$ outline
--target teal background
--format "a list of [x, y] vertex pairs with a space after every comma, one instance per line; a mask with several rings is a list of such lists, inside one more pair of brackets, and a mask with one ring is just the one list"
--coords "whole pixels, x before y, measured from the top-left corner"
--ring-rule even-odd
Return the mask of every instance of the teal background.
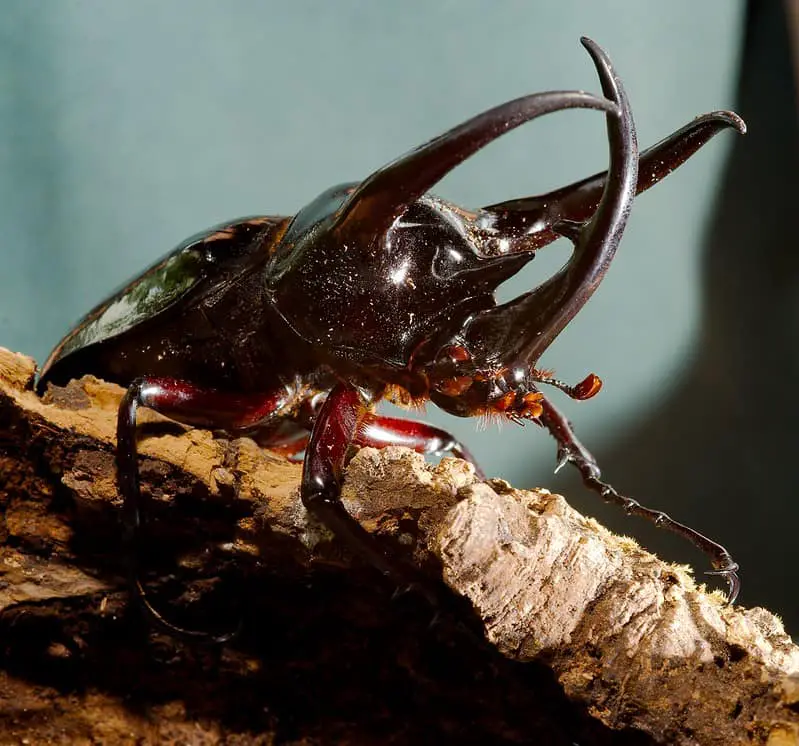
[[[587, 34], [607, 49], [624, 81], [634, 108], [641, 146], [647, 146], [702, 112], [734, 107], [745, 25], [744, 2], [676, 0], [666, 3], [482, 0], [386, 3], [355, 2], [155, 1], [2, 0], [0, 35], [0, 344], [42, 358], [76, 319], [108, 292], [189, 235], [222, 220], [254, 213], [294, 213], [329, 185], [363, 177], [395, 156], [492, 105], [529, 92], [561, 88], [599, 89], [589, 59], [577, 40]], [[652, 462], [627, 450], [632, 433], [642, 441], [650, 424], [664, 422], [662, 407], [699, 430], [708, 423], [670, 403], [698, 355], [703, 337], [703, 249], [724, 163], [735, 136], [722, 135], [683, 168], [637, 202], [620, 252], [598, 293], [541, 360], [565, 380], [576, 381], [592, 370], [606, 381], [601, 395], [587, 403], [570, 403], [555, 393], [588, 446], [609, 456], [608, 479], [627, 490], [626, 472], [646, 462], [646, 478], [633, 480], [642, 502], [653, 502], [726, 543], [736, 506], [703, 479], [701, 494], [676, 504], [658, 490], [659, 477], [671, 469], [669, 452]], [[443, 181], [436, 192], [468, 207], [548, 190], [605, 167], [606, 149], [601, 116], [569, 111], [522, 128], [487, 148]], [[553, 477], [554, 444], [538, 430], [456, 420], [430, 410], [427, 416], [465, 440], [488, 471], [523, 486], [542, 485], [574, 494], [578, 505], [638, 537], [641, 524], [595, 510], [597, 501], [563, 476]], [[743, 598], [747, 603], [771, 602], [799, 625], [796, 601], [759, 580], [790, 555], [786, 540], [769, 540], [747, 559]], [[524, 274], [503, 290], [503, 298], [520, 293], [551, 273], [566, 258], [566, 244], [543, 252]], [[666, 546], [667, 556], [702, 563], [680, 543]], [[703, 475], [736, 465], [727, 455], [703, 467]], [[729, 549], [746, 554], [748, 536], [741, 531]], [[679, 471], [687, 492], [694, 474]]]
[[[0, 45], [0, 223], [3, 227], [0, 321], [0, 343], [42, 359], [75, 319], [120, 283], [192, 233], [220, 221], [251, 213], [292, 214], [332, 183], [359, 179], [394, 157], [485, 108], [528, 92], [562, 88], [598, 89], [596, 77], [578, 38], [587, 33], [607, 49], [625, 82], [634, 107], [642, 145], [650, 144], [701, 112], [732, 106], [740, 38], [741, 4], [729, 2], [652, 4], [564, 2], [351, 2], [39, 2], [3, 2]], [[608, 438], [683, 366], [696, 324], [698, 247], [709, 199], [732, 135], [721, 138], [673, 177], [638, 202], [617, 261], [594, 300], [561, 337], [542, 361], [567, 380], [577, 380], [593, 370], [607, 382], [601, 397], [573, 409], [587, 442]], [[604, 123], [594, 112], [566, 112], [520, 129], [489, 147], [447, 178], [436, 191], [468, 207], [547, 190], [605, 167]], [[512, 426], [497, 431], [449, 419], [492, 472], [531, 485], [552, 470], [552, 444]], [[532, 264], [528, 275], [509, 290], [510, 295], [540, 280], [566, 258], [567, 243]]]

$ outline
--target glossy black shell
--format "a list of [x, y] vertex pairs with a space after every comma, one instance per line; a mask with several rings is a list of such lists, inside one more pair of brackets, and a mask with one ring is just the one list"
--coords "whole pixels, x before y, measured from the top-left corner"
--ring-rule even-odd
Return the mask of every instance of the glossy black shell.
[[345, 185], [328, 190], [297, 215], [270, 258], [265, 278], [269, 299], [287, 323], [305, 341], [353, 363], [407, 369], [419, 344], [436, 338], [449, 339], [470, 315], [495, 306], [494, 289], [532, 259], [533, 253], [486, 256], [479, 250], [483, 242], [474, 223], [474, 215], [429, 194], [409, 205], [384, 233], [375, 235], [369, 243], [355, 246], [339, 245], [332, 225], [345, 198], [353, 191], [355, 185]]
[[40, 391], [49, 382], [60, 384], [88, 373], [126, 385], [134, 378], [145, 374], [187, 378], [193, 380], [208, 378], [208, 384], [218, 385], [226, 379], [235, 379], [235, 373], [228, 347], [232, 341], [219, 336], [220, 327], [228, 327], [233, 315], [225, 307], [225, 298], [236, 296], [253, 277], [260, 277], [270, 252], [290, 221], [286, 217], [259, 216], [240, 219], [219, 225], [188, 239], [95, 307], [69, 332], [53, 351], [43, 367], [39, 383]]
[[50, 382], [60, 384], [87, 373], [125, 385], [141, 375], [177, 378], [218, 389], [244, 392], [290, 386], [329, 387], [337, 375], [350, 374], [367, 386], [377, 380], [410, 386], [412, 356], [424, 342], [449, 339], [471, 315], [494, 306], [493, 289], [533, 257], [533, 253], [482, 256], [477, 247], [473, 215], [428, 194], [408, 207], [384, 234], [376, 236], [368, 247], [339, 245], [331, 225], [355, 184], [329, 189], [293, 218], [257, 217], [226, 223], [188, 240], [95, 308], [61, 342], [44, 365], [39, 388]]

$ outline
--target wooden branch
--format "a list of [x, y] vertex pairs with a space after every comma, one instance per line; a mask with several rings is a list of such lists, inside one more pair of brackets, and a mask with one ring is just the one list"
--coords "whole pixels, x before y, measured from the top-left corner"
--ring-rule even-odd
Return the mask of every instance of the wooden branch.
[[[417, 455], [401, 448], [363, 449], [348, 466], [344, 497], [349, 509], [398, 556], [420, 569], [433, 585], [441, 578], [474, 608], [450, 598], [442, 621], [429, 628], [430, 610], [420, 597], [392, 599], [392, 588], [350, 556], [325, 529], [308, 520], [297, 493], [300, 467], [261, 449], [248, 438], [229, 440], [142, 412], [141, 473], [152, 511], [148, 583], [162, 609], [183, 624], [221, 629], [242, 619], [242, 634], [227, 646], [202, 646], [153, 631], [126, 604], [113, 450], [119, 388], [88, 377], [40, 398], [32, 391], [34, 363], [0, 349], [0, 640], [0, 742], [56, 743], [98, 738], [106, 742], [301, 743], [542, 743], [799, 744], [799, 654], [777, 618], [763, 609], [729, 608], [721, 596], [698, 589], [685, 568], [669, 565], [572, 510], [562, 497], [544, 491], [517, 491], [501, 480], [480, 483], [467, 463], [448, 458], [433, 468]], [[491, 646], [479, 642], [483, 628]]]

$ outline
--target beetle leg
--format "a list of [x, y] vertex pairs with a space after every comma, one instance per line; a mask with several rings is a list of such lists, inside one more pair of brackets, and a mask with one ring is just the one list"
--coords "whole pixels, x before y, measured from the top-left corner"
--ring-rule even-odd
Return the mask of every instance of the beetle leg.
[[306, 430], [298, 430], [288, 435], [275, 439], [258, 439], [258, 443], [267, 449], [295, 462], [299, 462], [303, 459], [297, 455], [306, 450], [310, 435]]
[[392, 445], [398, 445], [408, 447], [422, 454], [442, 455], [446, 453], [471, 463], [478, 478], [485, 479], [485, 475], [468, 449], [450, 433], [427, 423], [366, 413], [354, 439], [354, 444], [362, 447], [369, 446], [380, 448]]
[[367, 410], [367, 404], [360, 392], [349, 384], [339, 383], [331, 392], [321, 407], [315, 420], [306, 452], [301, 485], [301, 497], [306, 509], [348, 545], [357, 554], [385, 574], [390, 575], [393, 569], [391, 562], [369, 533], [347, 512], [341, 500], [341, 481], [349, 448], [353, 444], [360, 424]]
[[293, 413], [275, 424], [259, 427], [255, 432], [247, 433], [259, 446], [294, 461], [301, 462], [303, 457], [296, 457], [305, 450], [310, 434], [311, 424], [299, 423], [293, 420]]
[[142, 378], [133, 382], [120, 403], [117, 426], [117, 467], [119, 487], [123, 500], [124, 545], [126, 550], [131, 591], [147, 614], [159, 625], [171, 633], [214, 642], [223, 642], [234, 636], [236, 632], [218, 635], [179, 627], [170, 622], [153, 607], [141, 582], [139, 562], [143, 547], [142, 526], [143, 521], [142, 498], [139, 481], [136, 433], [136, 415], [139, 405], [147, 407], [186, 424], [234, 430], [251, 427], [277, 415], [283, 409], [293, 404], [292, 394], [285, 390], [263, 394], [240, 395], [202, 388], [181, 380], [162, 378]]
[[[485, 226], [500, 235], [523, 236], [514, 243], [514, 250], [530, 251], [545, 246], [565, 234], [557, 228], [559, 223], [573, 223], [582, 226], [592, 217], [597, 208], [609, 173], [601, 172], [592, 176], [546, 194], [510, 200], [483, 208], [489, 220]], [[742, 134], [747, 130], [742, 119], [730, 111], [716, 111], [697, 118], [641, 153], [638, 165], [636, 193], [641, 193], [657, 183], [681, 165], [718, 133], [732, 127]]]
[[444, 598], [431, 586], [415, 574], [412, 568], [386, 554], [379, 544], [347, 510], [341, 500], [341, 480], [349, 449], [356, 442], [360, 428], [369, 415], [367, 403], [359, 390], [346, 382], [335, 386], [321, 407], [316, 418], [306, 452], [301, 485], [301, 498], [307, 510], [349, 547], [351, 551], [396, 583], [403, 592], [407, 590], [420, 593], [438, 613]]
[[558, 443], [558, 470], [567, 463], [571, 463], [578, 469], [586, 486], [596, 492], [607, 502], [620, 506], [627, 514], [641, 517], [688, 540], [709, 557], [715, 569], [707, 574], [719, 575], [725, 578], [728, 584], [728, 603], [734, 603], [740, 590], [740, 581], [737, 574], [739, 567], [725, 548], [697, 531], [674, 520], [664, 512], [647, 508], [636, 501], [617, 492], [612, 486], [601, 480], [601, 472], [594, 457], [576, 436], [568, 419], [544, 397], [540, 402], [544, 410], [539, 418]]

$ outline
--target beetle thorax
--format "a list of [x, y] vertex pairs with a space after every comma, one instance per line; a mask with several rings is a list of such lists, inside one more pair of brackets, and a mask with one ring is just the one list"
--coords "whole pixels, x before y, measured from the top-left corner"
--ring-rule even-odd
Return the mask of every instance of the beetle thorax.
[[300, 336], [326, 353], [371, 366], [381, 364], [397, 370], [408, 370], [417, 347], [452, 337], [477, 312], [494, 306], [494, 289], [520, 266], [519, 256], [510, 264], [481, 255], [469, 215], [429, 196], [413, 204], [395, 219], [387, 232], [356, 245], [341, 244], [331, 226], [332, 217], [304, 225], [302, 212], [296, 217], [279, 256], [273, 260], [267, 280], [270, 296], [278, 311]]

